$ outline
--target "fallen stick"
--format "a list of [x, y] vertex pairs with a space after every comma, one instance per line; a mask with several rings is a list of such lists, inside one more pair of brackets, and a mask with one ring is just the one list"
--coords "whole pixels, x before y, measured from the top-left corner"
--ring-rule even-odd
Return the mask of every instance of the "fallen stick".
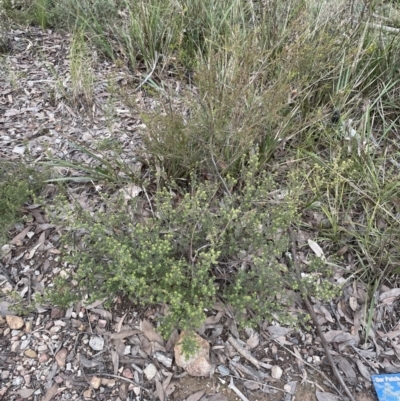
[[231, 383], [227, 386], [235, 392], [242, 401], [249, 401], [249, 399], [245, 397], [243, 393], [234, 385], [233, 379], [231, 376], [230, 382]]
[[329, 384], [339, 395], [341, 393], [338, 389], [325, 373], [314, 365], [313, 365], [297, 355], [287, 347], [286, 346], [270, 336], [268, 336], [263, 332], [261, 332], [262, 336], [267, 340], [271, 340], [277, 344], [291, 354], [298, 359], [303, 363], [318, 372]]
[[332, 357], [330, 353], [328, 344], [325, 338], [320, 326], [316, 315], [309, 300], [308, 295], [302, 284], [301, 278], [301, 274], [299, 266], [296, 245], [296, 241], [293, 232], [291, 228], [288, 229], [291, 243], [291, 248], [296, 276], [299, 283], [300, 292], [303, 300], [311, 317], [316, 328], [319, 336], [327, 358], [331, 366], [333, 372], [335, 376], [344, 390], [344, 391], [351, 401], [356, 401], [345, 382], [344, 381], [342, 376], [338, 370]]
[[228, 339], [228, 341], [235, 349], [239, 354], [253, 364], [258, 369], [260, 368], [260, 364], [258, 360], [251, 355], [250, 354], [249, 352], [242, 347], [240, 345], [231, 335]]

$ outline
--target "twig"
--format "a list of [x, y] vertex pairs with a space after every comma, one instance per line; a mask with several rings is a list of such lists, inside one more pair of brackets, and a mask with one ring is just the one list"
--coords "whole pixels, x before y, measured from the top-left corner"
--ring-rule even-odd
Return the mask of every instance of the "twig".
[[300, 360], [301, 362], [315, 370], [325, 379], [338, 394], [340, 394], [339, 390], [324, 372], [319, 369], [315, 366], [303, 359], [299, 357], [296, 353], [292, 351], [287, 347], [283, 344], [281, 343], [277, 340], [271, 337], [269, 337], [263, 332], [261, 332], [262, 336], [267, 339], [269, 339], [273, 341], [283, 348], [288, 352]]
[[277, 387], [272, 386], [267, 384], [261, 383], [258, 381], [247, 379], [239, 376], [233, 375], [228, 375], [229, 377], [234, 378], [238, 380], [260, 384], [261, 387], [264, 387], [271, 388], [271, 389], [283, 392], [285, 392], [286, 391], [282, 389]]
[[299, 285], [301, 295], [316, 328], [319, 336], [327, 358], [331, 366], [332, 370], [340, 385], [343, 387], [344, 391], [351, 401], [356, 401], [343, 379], [340, 373], [337, 368], [330, 352], [328, 345], [318, 321], [317, 317], [313, 309], [305, 289], [302, 284], [301, 277], [300, 267], [299, 267], [297, 251], [296, 246], [295, 237], [291, 228], [288, 229], [291, 243], [291, 248], [293, 260], [295, 271]]
[[260, 369], [260, 365], [259, 361], [252, 356], [249, 352], [242, 347], [240, 345], [231, 335], [228, 339], [228, 341], [235, 349], [238, 353], [250, 362], [258, 369]]
[[231, 383], [227, 386], [235, 392], [242, 401], [249, 401], [249, 400], [234, 384], [233, 379], [231, 376], [230, 382]]
[[0, 263], [0, 269], [10, 284], [14, 287], [16, 286], [16, 284], [11, 278], [8, 273], [6, 269], [3, 265], [4, 264]]
[[398, 28], [391, 27], [379, 24], [373, 23], [368, 23], [368, 27], [369, 26], [375, 29], [379, 29], [390, 33], [394, 33], [396, 34], [400, 33], [400, 29]]
[[151, 71], [147, 76], [135, 89], [135, 91], [139, 90], [151, 77], [154, 72], [155, 69], [157, 65], [158, 59], [157, 61], [158, 55], [157, 51], [156, 53], [155, 51], [155, 57], [153, 66]]
[[80, 364], [81, 368], [81, 371], [83, 375], [85, 380], [86, 380], [94, 394], [95, 397], [97, 401], [101, 401], [100, 400], [97, 394], [96, 390], [93, 386], [91, 381], [89, 381], [84, 371], [82, 364]]
[[152, 392], [139, 384], [133, 381], [122, 376], [115, 375], [106, 373], [98, 372], [96, 372], [95, 376], [105, 376], [112, 377], [118, 379], [123, 380], [136, 386], [140, 388], [144, 391], [151, 395], [153, 395]]

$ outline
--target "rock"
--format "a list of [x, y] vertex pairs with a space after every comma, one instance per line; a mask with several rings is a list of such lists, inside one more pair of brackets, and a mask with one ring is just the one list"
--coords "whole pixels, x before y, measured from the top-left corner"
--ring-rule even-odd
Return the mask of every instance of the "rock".
[[1, 372], [1, 380], [5, 380], [8, 379], [9, 375], [10, 375], [10, 371], [5, 370]]
[[26, 333], [30, 333], [32, 332], [33, 322], [31, 321], [27, 321], [25, 325], [25, 331]]
[[194, 332], [193, 338], [197, 346], [197, 350], [191, 355], [187, 357], [183, 352], [182, 347], [182, 343], [183, 337], [186, 333], [182, 333], [178, 340], [178, 341], [174, 348], [175, 358], [177, 365], [185, 369], [188, 374], [192, 376], [208, 376], [213, 368], [209, 361], [209, 343]]
[[219, 365], [218, 367], [218, 371], [221, 375], [222, 376], [226, 376], [230, 375], [230, 372], [228, 368], [227, 368], [223, 365]]
[[21, 329], [24, 325], [24, 322], [22, 318], [17, 316], [9, 315], [7, 315], [6, 318], [7, 323], [10, 328], [10, 329], [17, 330]]
[[147, 380], [151, 381], [155, 376], [157, 374], [157, 370], [154, 364], [149, 364], [143, 371], [147, 379]]
[[39, 354], [39, 358], [38, 359], [39, 363], [46, 363], [50, 358], [50, 356], [46, 353], [41, 353], [43, 354]]
[[93, 376], [91, 380], [91, 385], [94, 389], [98, 389], [100, 387], [101, 383], [101, 378], [94, 376]]
[[20, 386], [23, 382], [23, 377], [19, 376], [17, 376], [13, 378], [12, 383], [13, 386]]
[[68, 352], [65, 348], [63, 348], [55, 355], [55, 359], [59, 367], [65, 367], [66, 363], [66, 359]]
[[103, 328], [102, 329], [106, 328], [107, 324], [108, 324], [107, 320], [99, 319], [97, 324], [99, 328]]
[[88, 389], [83, 392], [83, 396], [85, 400], [91, 400], [92, 398], [92, 393], [91, 389]]
[[282, 377], [283, 371], [278, 365], [274, 365], [271, 370], [271, 376], [275, 379], [280, 379]]
[[34, 350], [30, 349], [27, 349], [24, 353], [24, 355], [28, 357], [33, 359], [36, 358], [37, 358], [37, 354]]
[[115, 380], [113, 379], [102, 378], [101, 380], [101, 384], [110, 388], [114, 387], [115, 385]]
[[16, 341], [12, 343], [11, 346], [11, 352], [18, 352], [20, 345], [20, 341]]
[[31, 375], [27, 374], [23, 376], [25, 383], [26, 386], [29, 386], [31, 382]]
[[129, 368], [125, 369], [124, 369], [122, 373], [122, 376], [129, 379], [133, 379], [134, 377], [133, 373], [132, 372]]
[[58, 308], [52, 308], [51, 310], [51, 314], [50, 314], [52, 319], [59, 319], [63, 317], [64, 317], [65, 313], [66, 312], [62, 309]]
[[55, 326], [51, 327], [49, 331], [50, 331], [51, 334], [55, 334], [59, 332], [61, 329], [61, 327], [59, 326]]
[[102, 337], [94, 336], [90, 338], [89, 345], [93, 350], [97, 351], [101, 351], [104, 347], [104, 340]]

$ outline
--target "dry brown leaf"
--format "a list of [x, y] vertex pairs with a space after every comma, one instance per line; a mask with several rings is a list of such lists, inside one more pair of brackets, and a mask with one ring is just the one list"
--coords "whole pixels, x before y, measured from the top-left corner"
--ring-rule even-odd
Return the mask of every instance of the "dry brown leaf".
[[49, 389], [46, 393], [42, 401], [49, 401], [51, 400], [57, 395], [59, 387], [56, 383], [51, 387]]
[[113, 317], [112, 313], [103, 309], [95, 308], [94, 307], [91, 311], [96, 314], [97, 314], [103, 318], [108, 320], [111, 321]]
[[209, 325], [213, 325], [219, 323], [219, 322], [224, 315], [226, 313], [222, 312], [218, 312], [215, 316], [210, 316], [206, 318], [205, 322], [204, 322], [206, 326]]
[[103, 369], [104, 367], [104, 366], [103, 362], [94, 359], [90, 360], [81, 355], [79, 355], [79, 359], [80, 363], [83, 367], [90, 368], [94, 368]]
[[29, 252], [29, 253], [26, 257], [27, 261], [28, 260], [32, 259], [38, 249], [38, 248], [43, 244], [39, 243], [33, 247]]
[[320, 309], [321, 311], [324, 315], [327, 321], [332, 322], [330, 323], [334, 323], [334, 319], [332, 317], [330, 313], [326, 308], [325, 306], [321, 305], [320, 304]]
[[46, 222], [40, 209], [37, 208], [41, 205], [29, 205], [31, 206], [27, 206], [26, 209], [29, 209], [30, 214], [35, 218], [36, 223], [43, 224], [47, 223]]
[[212, 309], [213, 309], [219, 312], [223, 312], [225, 315], [225, 307], [222, 303], [218, 302], [217, 302], [213, 305]]
[[358, 309], [358, 305], [357, 298], [351, 296], [350, 298], [349, 296], [349, 302], [350, 308], [354, 311], [356, 311]]
[[20, 112], [20, 111], [16, 109], [9, 109], [5, 111], [4, 116], [5, 117], [15, 116], [21, 113]]
[[178, 331], [176, 330], [175, 329], [169, 338], [165, 347], [166, 349], [166, 351], [171, 351], [174, 347], [180, 336]]
[[112, 361], [114, 369], [114, 375], [116, 375], [118, 374], [119, 364], [119, 355], [116, 351], [112, 350], [111, 353]]
[[155, 380], [156, 384], [156, 387], [155, 396], [159, 398], [160, 401], [164, 401], [165, 395], [163, 387], [161, 383], [158, 379]]
[[108, 298], [103, 298], [105, 299], [95, 301], [91, 304], [87, 305], [84, 305], [85, 309], [89, 310], [95, 308], [100, 305], [104, 303], [107, 299]]
[[394, 365], [386, 358], [385, 357], [382, 363], [385, 369], [385, 373], [400, 373], [400, 367], [398, 367]]
[[256, 390], [260, 388], [261, 386], [261, 384], [253, 381], [249, 381], [245, 380], [243, 384], [244, 387], [250, 390]]
[[358, 368], [358, 369], [363, 377], [367, 380], [371, 382], [371, 375], [368, 368], [359, 360], [357, 358], [356, 361], [355, 361]]
[[35, 389], [33, 389], [23, 388], [14, 392], [17, 394], [19, 394], [20, 397], [24, 399], [27, 398], [29, 398], [35, 391]]
[[398, 330], [396, 330], [388, 332], [387, 333], [376, 330], [376, 331], [381, 338], [385, 338], [384, 337], [391, 339], [395, 338], [399, 336], [400, 336], [400, 329]]
[[45, 231], [43, 231], [40, 236], [38, 241], [36, 245], [39, 245], [39, 248], [37, 248], [41, 251], [44, 250], [44, 245], [46, 237], [46, 235]]
[[30, 225], [29, 225], [25, 228], [19, 233], [10, 241], [9, 240], [9, 244], [14, 245], [15, 245], [19, 242], [22, 241], [30, 230], [32, 226]]
[[127, 315], [127, 313], [125, 313], [121, 318], [117, 325], [116, 330], [117, 334], [118, 333], [121, 331], [122, 327], [122, 325]]
[[334, 394], [328, 392], [324, 392], [316, 391], [316, 396], [318, 401], [338, 401], [338, 397]]
[[334, 341], [336, 336], [343, 333], [343, 330], [332, 330], [324, 334], [325, 338], [328, 343]]
[[238, 331], [236, 322], [231, 318], [229, 317], [227, 317], [225, 323], [230, 333], [237, 338], [241, 337], [240, 336]]
[[122, 382], [119, 388], [118, 395], [121, 400], [127, 400], [128, 398], [128, 383], [124, 382]]
[[147, 320], [143, 320], [140, 324], [140, 328], [143, 333], [150, 342], [158, 342], [159, 344], [164, 345], [164, 341], [162, 337], [155, 331], [153, 325], [149, 322]]
[[268, 329], [267, 330], [273, 339], [287, 335], [291, 330], [291, 329], [286, 328], [279, 326], [270, 326], [266, 328]]
[[173, 373], [166, 371], [168, 370], [163, 369], [162, 372], [163, 375], [167, 377], [166, 378], [163, 382], [162, 384], [164, 391], [167, 389], [173, 376]]
[[255, 348], [259, 345], [260, 341], [259, 335], [258, 333], [254, 331], [251, 335], [246, 342], [247, 346], [251, 349]]
[[113, 346], [114, 344], [114, 349], [118, 354], [121, 358], [125, 356], [124, 355], [126, 347], [124, 341], [119, 339], [114, 339], [116, 340], [112, 340]]
[[397, 297], [400, 296], [400, 288], [393, 288], [393, 289], [386, 291], [380, 294], [379, 300], [381, 303], [388, 304], [392, 304]]
[[338, 334], [334, 339], [334, 342], [341, 343], [345, 342], [349, 342], [349, 341], [354, 343], [358, 342], [359, 339], [358, 336], [352, 335], [353, 334], [343, 332], [343, 333]]
[[226, 396], [222, 394], [218, 393], [214, 393], [216, 394], [210, 394], [205, 396], [200, 400], [203, 401], [226, 401], [228, 400]]
[[48, 229], [56, 227], [54, 224], [46, 223], [42, 224], [40, 224], [36, 227], [35, 232], [37, 234]]
[[205, 393], [205, 389], [198, 391], [197, 392], [190, 395], [186, 400], [187, 401], [197, 401], [201, 399]]
[[120, 332], [116, 333], [105, 333], [104, 336], [109, 336], [111, 340], [121, 340], [141, 333], [141, 331], [136, 329], [133, 329], [129, 330], [124, 330]]
[[173, 393], [174, 392], [177, 385], [177, 383], [175, 382], [171, 382], [167, 387], [165, 390], [165, 394], [167, 397]]
[[334, 357], [334, 359], [338, 364], [340, 369], [343, 371], [345, 378], [346, 379], [352, 384], [356, 384], [357, 380], [356, 372], [346, 358], [339, 356]]
[[258, 372], [253, 369], [249, 366], [246, 366], [232, 360], [230, 364], [230, 367], [233, 367], [244, 374], [248, 378], [255, 381], [260, 381], [260, 377], [258, 374]]
[[303, 370], [304, 368], [304, 361], [297, 347], [293, 346], [293, 348], [294, 352], [297, 357], [297, 364], [300, 370]]

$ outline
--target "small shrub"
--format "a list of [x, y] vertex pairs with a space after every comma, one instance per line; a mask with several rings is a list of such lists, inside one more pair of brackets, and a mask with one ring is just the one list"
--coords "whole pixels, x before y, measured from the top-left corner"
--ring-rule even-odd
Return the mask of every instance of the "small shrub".
[[[284, 310], [276, 297], [291, 285], [292, 275], [279, 261], [288, 246], [287, 226], [297, 219], [296, 201], [299, 188], [295, 186], [292, 192], [278, 202], [274, 202], [272, 193], [276, 188], [276, 183], [266, 173], [258, 175], [257, 154], [250, 161], [239, 180], [227, 177], [226, 185], [230, 188], [237, 187], [235, 192], [230, 195], [222, 192], [219, 185], [211, 181], [200, 183], [193, 179], [190, 189], [187, 193], [176, 195], [167, 190], [159, 190], [154, 204], [155, 214], [144, 223], [138, 223], [136, 216], [140, 211], [137, 206], [123, 210], [110, 203], [108, 212], [91, 214], [82, 210], [73, 210], [65, 218], [70, 232], [63, 237], [69, 251], [64, 257], [71, 265], [69, 278], [60, 279], [49, 296], [59, 304], [62, 296], [66, 303], [84, 297], [90, 301], [108, 296], [110, 300], [117, 294], [124, 294], [137, 304], [166, 303], [169, 307], [169, 312], [162, 323], [164, 332], [169, 332], [175, 327], [190, 329], [196, 328], [205, 320], [205, 308], [211, 308], [218, 298], [234, 306], [239, 321], [258, 322]], [[253, 318], [244, 313], [246, 309], [251, 310]]]

